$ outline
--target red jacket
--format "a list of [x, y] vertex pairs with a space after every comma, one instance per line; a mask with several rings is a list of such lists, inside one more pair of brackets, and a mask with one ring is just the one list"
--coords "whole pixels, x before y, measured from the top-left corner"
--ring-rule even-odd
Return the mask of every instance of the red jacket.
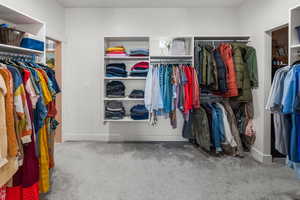
[[228, 91], [222, 96], [227, 97], [233, 97], [238, 96], [238, 90], [236, 76], [235, 68], [233, 59], [232, 54], [232, 48], [230, 44], [222, 44], [219, 46], [219, 50], [222, 58], [226, 67], [227, 71], [227, 85]]

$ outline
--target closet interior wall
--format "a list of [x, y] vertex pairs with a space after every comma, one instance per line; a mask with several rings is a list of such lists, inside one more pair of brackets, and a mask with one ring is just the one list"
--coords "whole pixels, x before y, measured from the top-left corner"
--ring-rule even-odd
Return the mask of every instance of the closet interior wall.
[[[103, 105], [102, 101], [104, 92], [103, 78], [104, 62], [104, 37], [120, 36], [125, 37], [131, 37], [146, 36], [150, 37], [150, 53], [152, 54], [161, 55], [159, 48], [153, 47], [159, 52], [155, 53], [152, 49], [152, 45], [159, 47], [159, 43], [154, 44], [151, 41], [155, 40], [165, 36], [176, 36], [211, 35], [238, 35], [240, 31], [238, 27], [238, 21], [234, 13], [234, 9], [228, 8], [138, 8], [84, 8], [66, 8], [66, 29], [68, 41], [65, 56], [66, 64], [63, 70], [63, 84], [64, 88], [63, 103], [63, 138], [65, 141], [72, 140], [78, 141], [87, 140], [99, 141], [118, 140], [125, 138], [129, 140], [170, 141], [178, 141], [182, 140], [182, 121], [178, 122], [179, 128], [172, 130], [168, 119], [161, 119], [157, 127], [153, 127], [145, 123], [123, 123], [113, 124], [109, 123], [103, 124]], [[84, 21], [89, 28], [87, 29], [78, 29]], [[74, 116], [74, 111], [81, 113]], [[75, 79], [80, 84], [74, 84]], [[74, 98], [74, 94], [81, 94]], [[208, 20], [206, 16], [210, 16]]]

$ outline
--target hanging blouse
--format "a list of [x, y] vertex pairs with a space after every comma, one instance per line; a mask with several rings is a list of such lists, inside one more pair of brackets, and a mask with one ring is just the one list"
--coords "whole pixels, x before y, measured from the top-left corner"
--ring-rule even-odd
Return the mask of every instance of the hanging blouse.
[[0, 74], [0, 111], [1, 109], [0, 116], [0, 168], [6, 164], [8, 162], [7, 157], [8, 144], [7, 143], [7, 135], [6, 122], [5, 103], [5, 97], [7, 93], [7, 89], [3, 78]]
[[18, 153], [19, 149], [16, 136], [15, 127], [14, 115], [13, 94], [13, 86], [12, 77], [10, 73], [7, 69], [1, 68], [0, 69], [0, 76], [2, 75], [3, 79], [4, 78], [7, 89], [7, 92], [5, 98], [5, 103], [6, 123], [7, 134], [8, 144], [8, 156], [12, 157], [16, 157]]

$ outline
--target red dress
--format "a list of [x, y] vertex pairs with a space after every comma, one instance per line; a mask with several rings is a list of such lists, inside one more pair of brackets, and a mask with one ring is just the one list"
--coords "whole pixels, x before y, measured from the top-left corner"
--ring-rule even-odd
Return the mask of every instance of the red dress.
[[[34, 132], [31, 136], [31, 142], [27, 144], [23, 145], [24, 153], [24, 157], [23, 164], [16, 173], [13, 177], [13, 187], [7, 187], [7, 195], [6, 200], [39, 200], [39, 190], [38, 186], [39, 176], [39, 163], [38, 159], [36, 155], [35, 146], [35, 135]], [[29, 95], [26, 91], [26, 97], [31, 120], [33, 123], [33, 110], [32, 103], [30, 99]], [[23, 75], [23, 81], [26, 82], [30, 77], [30, 72], [26, 70]]]

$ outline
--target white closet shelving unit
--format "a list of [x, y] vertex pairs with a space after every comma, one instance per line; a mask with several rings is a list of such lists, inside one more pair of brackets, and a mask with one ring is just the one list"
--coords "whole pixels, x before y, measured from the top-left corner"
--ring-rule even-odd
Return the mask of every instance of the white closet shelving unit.
[[[120, 45], [124, 46], [126, 50], [130, 50], [132, 48], [149, 48], [149, 56], [140, 57], [128, 56], [125, 57], [111, 56], [104, 55], [104, 69], [103, 78], [104, 82], [103, 86], [104, 86], [103, 90], [104, 92], [102, 102], [103, 100], [103, 116], [104, 122], [149, 122], [149, 120], [134, 120], [127, 116], [125, 118], [120, 120], [105, 119], [105, 106], [106, 102], [111, 101], [121, 101], [125, 107], [126, 113], [128, 116], [131, 107], [136, 104], [143, 104], [144, 99], [133, 99], [128, 97], [129, 93], [134, 89], [140, 89], [144, 90], [146, 77], [105, 77], [105, 66], [110, 63], [120, 62], [124, 62], [127, 67], [127, 71], [129, 71], [130, 67], [138, 62], [145, 61], [149, 62], [151, 65], [151, 62], [159, 61], [162, 63], [169, 61], [176, 63], [176, 60], [187, 61], [193, 64], [193, 44], [194, 44], [192, 36], [168, 37], [159, 37], [137, 36], [130, 36], [126, 37], [104, 37], [104, 52], [107, 47], [117, 46]], [[124, 98], [110, 98], [106, 97], [106, 84], [114, 80], [118, 80], [123, 82], [126, 88], [126, 94]], [[185, 40], [186, 47], [186, 51], [181, 53], [181, 55], [173, 55], [170, 46], [162, 45], [162, 43], [170, 45], [174, 39], [181, 39]]]
[[[103, 108], [103, 116], [104, 122], [149, 122], [149, 120], [133, 120], [128, 116], [121, 120], [117, 120], [105, 119], [105, 106], [106, 102], [115, 100], [123, 102], [127, 116], [131, 107], [136, 104], [143, 104], [144, 99], [132, 99], [128, 97], [129, 93], [134, 89], [140, 89], [144, 90], [146, 77], [131, 77], [129, 76], [124, 78], [122, 77], [105, 77], [105, 66], [110, 63], [119, 62], [124, 62], [127, 66], [127, 71], [129, 71], [130, 67], [138, 62], [143, 61], [147, 61], [151, 64], [156, 63], [183, 63], [188, 62], [194, 65], [194, 44], [195, 40], [214, 41], [249, 41], [250, 36], [193, 36], [159, 37], [137, 37], [134, 36], [130, 37], [104, 37], [104, 52], [107, 47], [122, 45], [128, 50], [132, 48], [139, 48], [137, 47], [149, 48], [150, 56], [142, 57], [129, 57], [131, 56], [123, 57], [113, 57], [104, 55], [104, 64], [103, 81], [104, 79], [103, 90], [104, 91], [102, 100]], [[126, 94], [124, 98], [110, 98], [106, 97], [106, 84], [114, 80], [118, 80], [123, 82], [126, 87]], [[185, 52], [181, 52], [180, 55], [175, 55], [172, 53], [172, 49], [170, 45], [174, 39], [184, 39], [186, 47]], [[300, 41], [299, 44], [300, 47]]]
[[289, 57], [289, 63], [290, 65], [294, 63], [296, 61], [300, 59], [300, 40], [298, 36], [298, 34], [296, 30], [296, 27], [300, 26], [300, 5], [296, 7], [290, 9], [290, 15], [289, 13], [290, 18], [289, 35]]
[[[0, 6], [0, 23], [8, 23], [13, 24], [16, 28], [18, 30], [22, 31], [38, 36], [38, 37], [43, 39], [44, 43], [45, 42], [46, 34], [46, 27], [45, 23], [41, 21], [27, 15], [23, 13], [17, 11], [11, 8], [1, 5]], [[9, 45], [4, 44], [0, 44], [0, 52], [14, 53], [18, 54], [29, 55], [36, 55], [37, 61], [45, 63], [45, 51], [39, 51], [20, 47]]]
[[[131, 91], [135, 89], [139, 89], [144, 90], [146, 77], [130, 77], [132, 76], [124, 77], [106, 77], [105, 75], [106, 65], [110, 63], [125, 63], [127, 68], [126, 69], [129, 73], [131, 67], [135, 64], [139, 62], [145, 61], [150, 62], [150, 56], [125, 56], [127, 57], [110, 56], [104, 55], [104, 66], [103, 78], [104, 82], [103, 87], [104, 85], [103, 92], [104, 90], [103, 101], [103, 116], [104, 122], [135, 122], [140, 123], [149, 122], [149, 119], [145, 120], [134, 120], [129, 117], [130, 112], [130, 108], [135, 105], [140, 104], [144, 104], [144, 99], [134, 99], [128, 97]], [[150, 37], [146, 36], [127, 36], [125, 37], [104, 37], [104, 53], [106, 48], [114, 46], [118, 46], [123, 45], [127, 51], [133, 48], [145, 48], [150, 49]], [[105, 104], [109, 101], [121, 101], [126, 111], [126, 117], [120, 120], [105, 119]], [[125, 91], [125, 98], [108, 98], [106, 95], [106, 84], [111, 81], [122, 81], [126, 88]]]

